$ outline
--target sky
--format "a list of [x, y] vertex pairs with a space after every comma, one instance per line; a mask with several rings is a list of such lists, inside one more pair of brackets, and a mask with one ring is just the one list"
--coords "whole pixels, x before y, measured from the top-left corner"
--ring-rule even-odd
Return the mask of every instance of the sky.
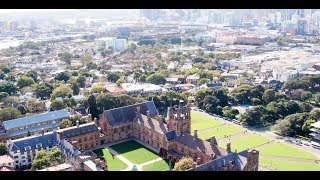
[[49, 12], [47, 11], [54, 12], [60, 12], [75, 11], [75, 9], [0, 9], [0, 13], [25, 13], [40, 12]]

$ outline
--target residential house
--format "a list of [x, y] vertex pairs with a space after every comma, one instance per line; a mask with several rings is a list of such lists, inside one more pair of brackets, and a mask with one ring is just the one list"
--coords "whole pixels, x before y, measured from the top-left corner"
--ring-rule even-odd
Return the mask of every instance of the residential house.
[[114, 94], [120, 94], [125, 93], [125, 90], [123, 88], [116, 86], [106, 86], [105, 89], [107, 93]]
[[216, 83], [206, 83], [200, 86], [200, 89], [208, 89], [206, 88], [213, 89], [218, 89], [222, 88], [222, 83], [220, 82]]
[[186, 78], [186, 83], [191, 84], [197, 85], [200, 78], [200, 75], [198, 74], [194, 74], [189, 76]]
[[178, 78], [178, 81], [181, 83], [179, 84], [184, 84], [186, 79], [184, 75], [172, 75], [169, 77], [174, 78]]

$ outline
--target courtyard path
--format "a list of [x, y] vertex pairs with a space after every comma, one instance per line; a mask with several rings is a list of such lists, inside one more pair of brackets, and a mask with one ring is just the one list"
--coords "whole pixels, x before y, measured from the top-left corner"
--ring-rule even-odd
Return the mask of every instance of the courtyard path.
[[129, 166], [133, 166], [133, 163], [131, 162], [121, 155], [108, 146], [106, 148], [114, 155], [116, 156], [114, 157], [118, 157], [118, 158]]
[[313, 163], [317, 164], [320, 163], [320, 160], [307, 159], [299, 158], [288, 157], [278, 156], [264, 155], [260, 154], [260, 157], [263, 158], [271, 160], [280, 160], [289, 161], [300, 162], [309, 163]]
[[[138, 167], [140, 167], [142, 169], [143, 166], [151, 164], [162, 160], [164, 159], [160, 158], [156, 158], [158, 159], [151, 160], [138, 165]], [[140, 168], [138, 168], [138, 169], [139, 169]]]

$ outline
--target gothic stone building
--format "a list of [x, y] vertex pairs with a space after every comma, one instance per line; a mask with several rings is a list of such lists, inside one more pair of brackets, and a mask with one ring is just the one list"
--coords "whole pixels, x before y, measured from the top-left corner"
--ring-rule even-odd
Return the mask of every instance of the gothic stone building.
[[181, 101], [178, 107], [169, 107], [168, 110], [167, 121], [159, 115], [153, 101], [149, 101], [143, 103], [112, 109], [104, 111], [99, 121], [101, 130], [105, 135], [104, 143], [113, 142], [129, 138], [136, 138], [155, 148], [161, 156], [174, 162], [180, 159], [184, 156], [192, 157], [197, 163], [199, 165], [226, 156], [231, 153], [230, 142], [225, 149], [218, 146], [215, 137], [210, 138], [210, 142], [199, 139], [197, 135], [197, 130], [195, 130], [193, 137], [190, 133], [191, 118], [190, 111], [191, 110], [189, 106], [183, 106]]
[[79, 125], [79, 121], [77, 121], [75, 126], [63, 129], [57, 130], [57, 134], [59, 135], [59, 139], [64, 139], [68, 141], [74, 147], [81, 151], [85, 151], [89, 149], [96, 148], [94, 147], [100, 146], [100, 135], [98, 127], [95, 122], [90, 122], [85, 124]]

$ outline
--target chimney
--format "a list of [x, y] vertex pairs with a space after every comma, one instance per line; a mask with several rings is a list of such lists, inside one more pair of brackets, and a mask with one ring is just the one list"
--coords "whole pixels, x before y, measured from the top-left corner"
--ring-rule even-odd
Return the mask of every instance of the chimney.
[[227, 145], [227, 148], [226, 149], [229, 154], [231, 151], [231, 143], [229, 143], [231, 142], [227, 143], [226, 147]]
[[198, 166], [201, 162], [201, 158], [199, 156], [196, 161], [196, 163]]
[[196, 128], [194, 131], [194, 137], [197, 138], [198, 138], [198, 130]]
[[151, 118], [150, 113], [150, 111], [148, 110], [146, 111], [148, 120]]
[[193, 162], [192, 167], [193, 170], [196, 170], [197, 163]]
[[258, 171], [259, 163], [259, 151], [253, 149], [253, 150], [248, 151], [247, 157], [247, 161], [248, 163], [246, 164], [250, 164], [250, 167], [247, 168], [249, 168], [253, 171]]
[[215, 159], [214, 158], [214, 155], [212, 154], [210, 154], [211, 160]]
[[88, 121], [91, 122], [92, 120], [92, 115], [90, 114], [88, 114]]
[[137, 106], [137, 114], [138, 114], [142, 113], [140, 111], [140, 106]]
[[173, 116], [173, 108], [172, 107], [168, 107], [167, 110], [167, 115], [168, 119], [171, 119]]
[[99, 126], [98, 120], [95, 116], [94, 121], [97, 127], [98, 126]]
[[79, 120], [76, 121], [76, 125], [79, 129]]
[[184, 101], [183, 100], [179, 100], [179, 108], [182, 110], [183, 105]]
[[215, 146], [218, 145], [217, 142], [216, 138], [214, 137], [216, 136], [214, 136], [210, 138], [210, 144], [211, 146]]
[[41, 135], [44, 135], [44, 130], [45, 129], [41, 128]]

